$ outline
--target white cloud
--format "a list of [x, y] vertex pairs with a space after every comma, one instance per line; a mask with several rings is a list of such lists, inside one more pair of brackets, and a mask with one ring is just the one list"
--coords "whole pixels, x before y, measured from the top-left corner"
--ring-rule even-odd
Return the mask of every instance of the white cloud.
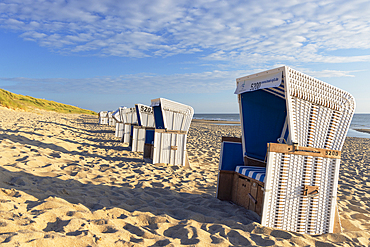
[[[22, 38], [35, 41], [56, 51], [73, 53], [86, 52], [94, 55], [135, 57], [162, 56], [190, 53], [197, 53], [205, 59], [226, 61], [242, 64], [256, 64], [268, 62], [314, 62], [337, 63], [361, 61], [370, 61], [370, 56], [334, 56], [329, 53], [340, 49], [370, 49], [370, 2], [365, 0], [291, 1], [276, 0], [272, 1], [240, 1], [158, 0], [148, 1], [144, 4], [138, 1], [98, 0], [45, 1], [39, 0], [3, 0], [0, 6], [0, 28], [13, 30], [21, 33]], [[208, 51], [206, 56], [202, 51]]]
[[[48, 78], [44, 79], [34, 78], [25, 78], [21, 77], [15, 78], [0, 78], [0, 81], [9, 84], [3, 88], [10, 90], [13, 89], [38, 92], [55, 93], [59, 93], [80, 92], [98, 94], [149, 94], [158, 93], [162, 94], [171, 93], [215, 93], [227, 90], [234, 90], [236, 84], [235, 80], [240, 77], [253, 74], [270, 68], [261, 68], [250, 70], [224, 71], [217, 70], [199, 73], [176, 74], [170, 75], [141, 74], [118, 76], [120, 77], [98, 77], [77, 79], [63, 78]], [[314, 71], [300, 67], [299, 70], [305, 73], [318, 78], [337, 77], [354, 77], [353, 73], [360, 71], [340, 71], [332, 70]], [[273, 67], [282, 66], [278, 64]]]

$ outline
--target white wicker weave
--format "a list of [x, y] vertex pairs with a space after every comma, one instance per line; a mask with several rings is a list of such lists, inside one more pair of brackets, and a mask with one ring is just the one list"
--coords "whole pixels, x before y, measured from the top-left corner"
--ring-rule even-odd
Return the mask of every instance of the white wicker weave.
[[[265, 226], [301, 233], [318, 234], [333, 232], [338, 178], [339, 171], [340, 159], [315, 157], [299, 155], [270, 152], [268, 156], [265, 187], [264, 204], [261, 223]], [[319, 186], [319, 194], [313, 197], [303, 196], [303, 185]]]

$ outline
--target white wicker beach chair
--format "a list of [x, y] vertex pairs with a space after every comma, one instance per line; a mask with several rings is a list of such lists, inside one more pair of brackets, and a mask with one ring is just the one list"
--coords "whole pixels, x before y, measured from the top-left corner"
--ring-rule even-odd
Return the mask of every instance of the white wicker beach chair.
[[116, 111], [112, 113], [112, 117], [115, 119], [116, 123], [115, 137], [122, 138], [124, 130], [124, 123], [123, 112], [122, 114], [123, 109], [126, 109], [126, 107], [122, 107], [124, 106], [120, 107], [116, 110]]
[[152, 107], [141, 104], [136, 104], [135, 107], [137, 115], [137, 126], [133, 126], [132, 142], [131, 151], [143, 153], [144, 152], [144, 148], [146, 133], [147, 130], [154, 131], [155, 127], [154, 120], [154, 116]]
[[133, 126], [137, 125], [137, 116], [135, 107], [131, 107], [133, 108], [127, 108], [122, 110], [122, 113], [124, 125], [124, 132], [122, 137], [121, 142], [130, 144], [131, 146], [132, 138], [132, 132]]
[[301, 233], [320, 234], [340, 231], [336, 206], [336, 199], [341, 150], [355, 109], [354, 99], [349, 93], [309, 76], [285, 66], [278, 68], [237, 79], [237, 88], [235, 92], [238, 96], [241, 120], [242, 134], [242, 139], [228, 138], [223, 139], [220, 161], [218, 187], [218, 198], [232, 201], [256, 212], [261, 216], [261, 225]]
[[98, 115], [99, 117], [99, 124], [102, 124], [107, 125], [108, 123], [108, 111], [100, 111]]
[[113, 116], [113, 111], [108, 111], [108, 125], [110, 126], [114, 126], [116, 125], [116, 121], [113, 117], [112, 114]]
[[144, 152], [144, 158], [150, 158], [153, 164], [160, 163], [175, 165], [188, 165], [188, 162], [186, 150], [186, 145], [187, 133], [190, 126], [194, 111], [192, 107], [166, 99], [160, 98], [151, 101], [151, 107], [153, 108], [155, 125], [155, 131], [147, 131]]

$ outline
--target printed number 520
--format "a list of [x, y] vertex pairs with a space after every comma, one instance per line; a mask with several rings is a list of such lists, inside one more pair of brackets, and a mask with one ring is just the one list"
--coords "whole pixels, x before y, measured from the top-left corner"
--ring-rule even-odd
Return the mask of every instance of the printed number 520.
[[251, 88], [250, 89], [251, 91], [258, 90], [261, 86], [261, 82], [257, 82], [255, 83], [251, 83]]
[[326, 155], [334, 156], [338, 156], [339, 154], [339, 152], [338, 151], [328, 150], [326, 151]]

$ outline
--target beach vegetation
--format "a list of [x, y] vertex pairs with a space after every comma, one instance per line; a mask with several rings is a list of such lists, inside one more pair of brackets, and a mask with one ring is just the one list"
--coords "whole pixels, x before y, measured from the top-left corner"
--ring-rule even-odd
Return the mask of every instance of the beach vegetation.
[[74, 106], [60, 103], [43, 99], [34, 98], [34, 97], [17, 94], [10, 92], [0, 88], [0, 105], [7, 108], [17, 110], [32, 111], [36, 109], [57, 112], [62, 113], [83, 114], [87, 114], [96, 115], [97, 113], [93, 111], [84, 109]]

